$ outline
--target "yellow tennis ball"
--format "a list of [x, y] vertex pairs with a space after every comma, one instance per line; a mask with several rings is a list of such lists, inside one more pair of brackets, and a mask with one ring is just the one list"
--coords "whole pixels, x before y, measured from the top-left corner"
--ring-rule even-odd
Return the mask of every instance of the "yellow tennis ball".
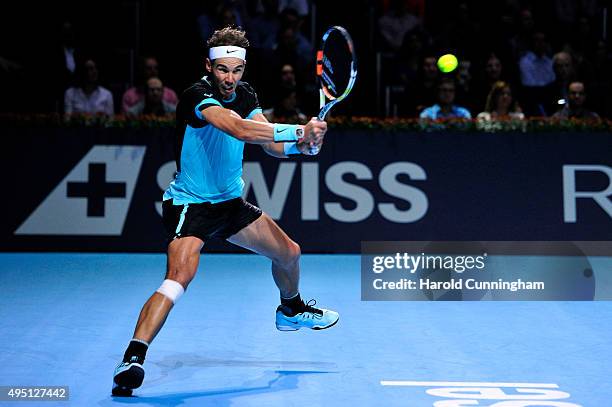
[[438, 67], [441, 72], [446, 73], [452, 72], [452, 71], [456, 69], [458, 65], [458, 61], [457, 57], [452, 54], [445, 54], [438, 59], [437, 64]]

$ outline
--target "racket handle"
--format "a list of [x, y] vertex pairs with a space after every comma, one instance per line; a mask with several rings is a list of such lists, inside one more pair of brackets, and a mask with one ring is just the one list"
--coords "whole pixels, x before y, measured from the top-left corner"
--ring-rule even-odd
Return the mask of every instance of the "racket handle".
[[310, 155], [315, 155], [319, 153], [320, 149], [319, 147], [315, 146], [309, 148]]
[[[311, 155], [315, 155], [319, 153], [320, 149], [320, 147], [316, 146], [311, 146], [313, 147], [309, 147], [309, 151]], [[318, 117], [315, 119], [318, 121], [322, 121], [322, 119]]]
[[[317, 118], [318, 121], [323, 121], [325, 117], [325, 114], [322, 114], [322, 110], [325, 105], [325, 95], [322, 89], [319, 89], [320, 105], [319, 109], [320, 108], [321, 110]], [[308, 149], [310, 150], [311, 155], [315, 155], [319, 153], [320, 149], [319, 147], [312, 147]]]

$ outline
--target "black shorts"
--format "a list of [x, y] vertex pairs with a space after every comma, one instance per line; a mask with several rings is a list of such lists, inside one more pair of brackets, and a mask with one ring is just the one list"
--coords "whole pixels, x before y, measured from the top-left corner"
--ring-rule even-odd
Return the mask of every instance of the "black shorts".
[[213, 239], [226, 239], [238, 232], [259, 218], [262, 214], [262, 210], [240, 198], [237, 198], [218, 203], [200, 203], [180, 205], [174, 205], [172, 200], [163, 201], [163, 220], [169, 242], [177, 237], [194, 236], [206, 241]]

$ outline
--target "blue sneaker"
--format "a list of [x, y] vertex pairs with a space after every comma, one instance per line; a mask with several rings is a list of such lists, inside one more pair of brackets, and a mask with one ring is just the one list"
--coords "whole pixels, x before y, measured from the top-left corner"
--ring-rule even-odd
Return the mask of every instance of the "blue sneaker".
[[142, 361], [137, 356], [133, 356], [129, 362], [121, 362], [116, 368], [114, 372], [112, 394], [114, 396], [121, 396], [128, 397], [132, 395], [133, 389], [140, 387], [144, 379], [144, 370], [142, 366]]
[[318, 330], [329, 328], [337, 323], [339, 319], [339, 314], [331, 310], [315, 308], [316, 302], [313, 298], [305, 304], [302, 300], [302, 307], [296, 314], [292, 309], [284, 305], [279, 305], [276, 312], [276, 326], [279, 331], [293, 331], [298, 330], [303, 327]]

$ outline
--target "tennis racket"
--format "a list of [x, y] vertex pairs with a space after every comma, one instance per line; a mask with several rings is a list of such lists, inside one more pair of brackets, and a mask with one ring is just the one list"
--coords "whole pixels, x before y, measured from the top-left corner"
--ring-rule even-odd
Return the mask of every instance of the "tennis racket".
[[[316, 62], [316, 71], [319, 85], [320, 109], [318, 116], [318, 120], [324, 120], [326, 116], [334, 105], [343, 100], [349, 95], [356, 81], [357, 75], [357, 64], [356, 55], [352, 39], [347, 30], [339, 26], [333, 26], [323, 34], [321, 48], [317, 51]], [[316, 146], [312, 152], [315, 154], [319, 152]]]

